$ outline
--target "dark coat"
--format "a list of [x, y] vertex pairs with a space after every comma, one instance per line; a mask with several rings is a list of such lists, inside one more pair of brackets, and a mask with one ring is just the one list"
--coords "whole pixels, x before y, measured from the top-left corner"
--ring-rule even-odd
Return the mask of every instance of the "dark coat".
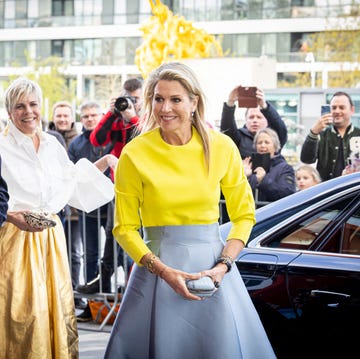
[[256, 175], [252, 174], [248, 179], [249, 182], [254, 194], [255, 198], [259, 201], [271, 202], [287, 196], [296, 192], [296, 188], [295, 173], [293, 167], [288, 164], [282, 155], [275, 155], [270, 162], [270, 168], [263, 179], [258, 185]]
[[[220, 128], [222, 132], [232, 138], [239, 149], [242, 159], [251, 156], [252, 153], [255, 152], [253, 142], [254, 136], [246, 127], [238, 128], [235, 119], [235, 106], [230, 107], [224, 102]], [[287, 141], [287, 127], [279, 114], [276, 110], [270, 103], [266, 102], [268, 108], [260, 110], [268, 121], [268, 127], [274, 130], [278, 135], [280, 141], [281, 149]]]
[[110, 153], [111, 149], [111, 145], [109, 144], [106, 146], [96, 146], [92, 145], [89, 139], [91, 131], [83, 129], [83, 132], [79, 135], [71, 142], [69, 146], [68, 153], [70, 160], [75, 163], [82, 158], [87, 158], [90, 162], [94, 163], [95, 162], [106, 154]]
[[[49, 123], [48, 130], [57, 132], [62, 136], [64, 140], [66, 145], [66, 149], [68, 149], [71, 143], [79, 134], [76, 128], [76, 126], [74, 122], [72, 123], [71, 128], [70, 130], [66, 131], [59, 131], [56, 127], [53, 121], [52, 121], [50, 122]], [[60, 141], [61, 143], [63, 142], [61, 141]]]
[[[360, 137], [360, 129], [352, 125], [348, 127], [348, 128], [342, 139], [340, 135], [334, 127], [330, 126], [324, 130], [318, 135], [313, 134], [310, 132], [303, 143], [301, 151], [300, 160], [305, 163], [309, 164], [317, 162], [317, 169], [323, 181], [336, 177], [341, 175], [341, 171], [345, 168], [345, 160], [350, 156], [351, 150], [349, 144], [350, 138], [355, 137]], [[338, 153], [342, 147], [343, 153]], [[343, 163], [338, 163], [339, 160]], [[337, 168], [338, 173], [335, 172]]]

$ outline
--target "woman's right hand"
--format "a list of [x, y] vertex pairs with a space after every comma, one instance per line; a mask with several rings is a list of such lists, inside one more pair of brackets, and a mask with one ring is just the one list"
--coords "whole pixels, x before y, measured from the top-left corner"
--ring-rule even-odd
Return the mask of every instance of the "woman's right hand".
[[10, 211], [8, 212], [7, 213], [7, 220], [8, 222], [13, 224], [21, 230], [29, 232], [40, 232], [43, 230], [41, 229], [35, 228], [30, 225], [25, 221], [24, 212], [25, 211]]
[[198, 296], [191, 294], [187, 288], [186, 283], [187, 280], [193, 280], [201, 278], [202, 274], [198, 273], [193, 274], [178, 270], [171, 267], [162, 262], [159, 257], [150, 252], [141, 257], [140, 263], [146, 267], [153, 275], [158, 275], [162, 279], [178, 294], [189, 300], [201, 300], [202, 298]]
[[202, 300], [202, 298], [193, 294], [191, 294], [187, 288], [186, 283], [187, 280], [201, 279], [201, 273], [192, 274], [175, 269], [167, 266], [161, 273], [160, 275], [163, 280], [166, 281], [169, 286], [178, 294], [189, 300]]
[[245, 172], [246, 177], [250, 177], [252, 173], [252, 168], [251, 157], [247, 157], [243, 159], [244, 172]]

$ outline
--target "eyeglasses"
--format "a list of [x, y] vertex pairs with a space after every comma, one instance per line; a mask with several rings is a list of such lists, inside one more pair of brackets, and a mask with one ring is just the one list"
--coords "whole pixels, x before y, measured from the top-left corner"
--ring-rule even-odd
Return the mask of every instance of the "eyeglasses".
[[101, 114], [99, 113], [93, 113], [95, 114], [91, 114], [81, 115], [81, 118], [85, 119], [89, 119], [91, 116], [91, 118], [95, 118], [99, 116]]

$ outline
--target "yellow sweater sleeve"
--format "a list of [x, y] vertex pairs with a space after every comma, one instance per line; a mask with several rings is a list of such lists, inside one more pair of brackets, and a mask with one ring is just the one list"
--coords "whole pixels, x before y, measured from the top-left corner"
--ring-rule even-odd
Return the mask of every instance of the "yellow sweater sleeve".
[[140, 259], [150, 251], [140, 236], [139, 231], [141, 226], [155, 226], [201, 224], [210, 224], [218, 221], [220, 192], [222, 190], [226, 200], [230, 217], [234, 224], [229, 237], [247, 241], [254, 221], [254, 205], [250, 187], [244, 174], [240, 156], [238, 150], [230, 138], [215, 131], [211, 131], [209, 172], [205, 162], [200, 138], [194, 128], [192, 140], [184, 146], [171, 146], [163, 141], [157, 129], [137, 137], [125, 146], [119, 160], [115, 175], [115, 199], [114, 236], [126, 252], [139, 264]]

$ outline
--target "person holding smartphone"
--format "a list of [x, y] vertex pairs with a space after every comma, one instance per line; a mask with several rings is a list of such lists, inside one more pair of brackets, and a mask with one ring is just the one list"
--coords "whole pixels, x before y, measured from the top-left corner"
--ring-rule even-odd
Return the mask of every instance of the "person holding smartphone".
[[331, 112], [324, 111], [313, 125], [302, 146], [300, 158], [301, 162], [309, 164], [317, 162], [316, 168], [320, 174], [322, 181], [341, 176], [345, 167], [347, 158], [350, 156], [350, 139], [354, 137], [360, 137], [360, 129], [356, 127], [352, 124], [351, 118], [355, 111], [354, 104], [349, 94], [342, 91], [334, 93], [330, 101]]
[[[277, 133], [280, 143], [280, 151], [287, 141], [287, 127], [277, 111], [265, 98], [264, 92], [258, 88], [237, 86], [229, 93], [227, 102], [224, 103], [222, 112], [220, 128], [221, 132], [227, 135], [234, 141], [238, 148], [242, 159], [246, 159], [249, 162], [254, 151], [254, 137], [259, 130], [268, 127], [272, 129]], [[245, 125], [238, 129], [235, 119], [236, 102], [239, 107], [246, 106], [256, 106], [254, 107], [248, 107], [245, 114]], [[256, 105], [248, 100], [244, 102], [240, 96], [240, 90], [242, 90], [250, 96], [256, 96]], [[230, 220], [225, 206], [221, 206], [221, 213], [222, 223]]]
[[224, 104], [221, 118], [220, 131], [232, 138], [239, 150], [242, 158], [250, 157], [254, 151], [253, 144], [254, 137], [259, 130], [266, 127], [270, 127], [276, 132], [279, 137], [281, 149], [287, 141], [287, 127], [277, 111], [265, 98], [265, 94], [261, 89], [257, 88], [254, 94], [252, 95], [256, 97], [255, 107], [248, 107], [245, 114], [245, 125], [238, 129], [235, 119], [236, 102], [240, 106], [246, 106], [251, 102], [239, 103], [239, 88], [247, 89], [237, 85], [229, 94], [228, 99]]
[[256, 156], [252, 156], [252, 159], [247, 158], [243, 160], [245, 173], [252, 188], [256, 203], [258, 207], [268, 202], [274, 201], [296, 192], [296, 183], [294, 170], [292, 166], [288, 164], [285, 158], [279, 153], [280, 149], [280, 142], [277, 133], [270, 128], [263, 128], [256, 133], [254, 140], [254, 146], [256, 150]]

